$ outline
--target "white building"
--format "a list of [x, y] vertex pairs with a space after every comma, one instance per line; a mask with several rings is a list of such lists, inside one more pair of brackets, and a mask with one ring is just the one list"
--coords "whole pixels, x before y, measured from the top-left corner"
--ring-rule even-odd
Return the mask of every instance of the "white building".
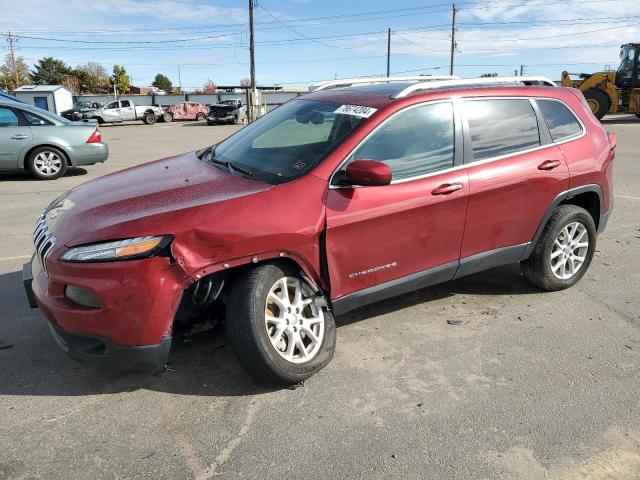
[[61, 85], [27, 85], [15, 89], [13, 93], [15, 97], [35, 106], [51, 112], [58, 114], [73, 107], [73, 94], [65, 87]]

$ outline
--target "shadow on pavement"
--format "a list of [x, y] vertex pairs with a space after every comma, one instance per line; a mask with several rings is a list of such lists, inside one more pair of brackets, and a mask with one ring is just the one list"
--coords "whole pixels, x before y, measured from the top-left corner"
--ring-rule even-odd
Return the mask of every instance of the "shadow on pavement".
[[611, 115], [613, 116], [608, 116], [602, 119], [601, 122], [604, 126], [609, 124], [613, 125], [618, 124], [631, 124], [640, 123], [640, 119], [635, 115], [621, 115], [617, 116]]
[[[0, 313], [0, 395], [68, 396], [106, 394], [144, 389], [182, 395], [221, 396], [238, 396], [265, 393], [275, 389], [257, 385], [241, 368], [227, 344], [223, 326], [194, 336], [175, 340], [166, 372], [156, 376], [130, 373], [110, 373], [96, 370], [76, 362], [59, 350], [50, 334], [45, 318], [38, 309], [29, 309], [22, 285], [20, 271], [0, 275], [0, 289], [3, 308]], [[337, 319], [338, 327], [423, 303], [460, 294], [486, 295], [523, 294], [540, 293], [537, 289], [529, 286], [521, 276], [518, 265], [511, 265], [418, 291], [359, 309]]]
[[[0, 173], [0, 181], [5, 180], [20, 181], [24, 181], [43, 182], [43, 184], [47, 184], [48, 180], [40, 180], [31, 175], [28, 171], [24, 170], [15, 170]], [[67, 171], [64, 177], [71, 177], [85, 175], [88, 173], [86, 169], [78, 167], [70, 167]]]

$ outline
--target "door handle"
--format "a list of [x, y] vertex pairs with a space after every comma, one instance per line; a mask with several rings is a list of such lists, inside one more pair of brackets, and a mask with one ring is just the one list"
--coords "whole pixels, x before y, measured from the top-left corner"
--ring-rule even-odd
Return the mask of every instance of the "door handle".
[[29, 138], [28, 137], [28, 135], [20, 134], [16, 134], [11, 137], [11, 139], [20, 140]]
[[431, 191], [432, 195], [447, 195], [455, 192], [463, 188], [463, 184], [456, 182], [454, 183], [446, 183], [439, 186]]
[[561, 162], [558, 160], [547, 160], [538, 165], [538, 169], [541, 170], [551, 170], [561, 165]]

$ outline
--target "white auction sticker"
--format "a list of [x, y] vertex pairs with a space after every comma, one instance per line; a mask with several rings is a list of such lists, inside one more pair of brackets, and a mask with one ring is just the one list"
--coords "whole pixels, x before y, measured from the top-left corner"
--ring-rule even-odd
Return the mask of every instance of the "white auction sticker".
[[378, 109], [372, 107], [353, 105], [343, 105], [336, 109], [334, 113], [339, 114], [343, 114], [361, 117], [364, 118], [368, 118], [375, 113]]

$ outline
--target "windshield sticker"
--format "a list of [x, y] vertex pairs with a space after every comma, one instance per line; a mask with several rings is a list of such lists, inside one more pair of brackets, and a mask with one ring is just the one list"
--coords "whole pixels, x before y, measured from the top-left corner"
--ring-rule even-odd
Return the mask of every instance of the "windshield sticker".
[[342, 114], [355, 116], [364, 118], [368, 118], [375, 113], [378, 109], [372, 107], [353, 105], [343, 105], [336, 109], [334, 113], [338, 114]]

